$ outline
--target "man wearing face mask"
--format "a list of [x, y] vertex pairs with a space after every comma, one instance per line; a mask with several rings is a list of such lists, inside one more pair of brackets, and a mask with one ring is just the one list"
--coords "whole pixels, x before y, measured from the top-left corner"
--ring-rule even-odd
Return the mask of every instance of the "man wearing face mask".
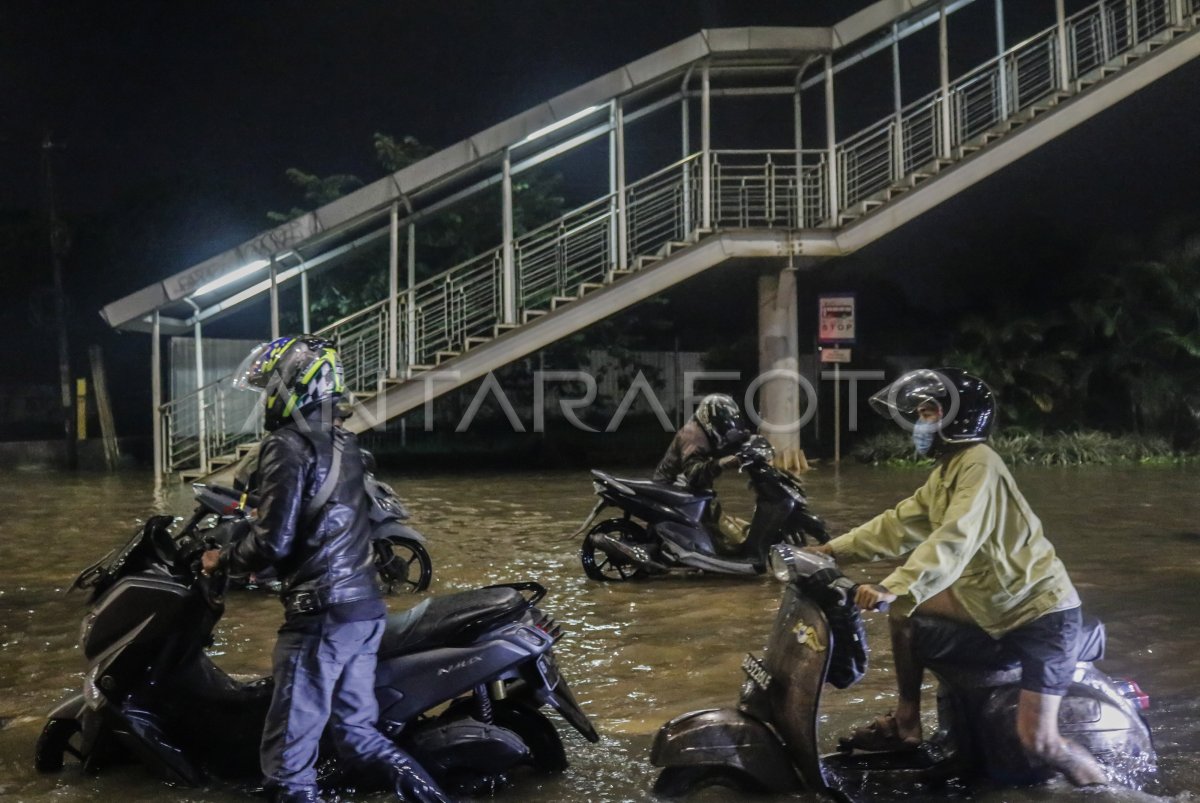
[[1064, 566], [1001, 458], [986, 442], [995, 424], [996, 407], [992, 391], [983, 381], [957, 368], [911, 371], [871, 398], [872, 408], [910, 429], [917, 452], [937, 458], [926, 484], [895, 507], [815, 550], [841, 561], [871, 561], [908, 555], [904, 563], [877, 585], [860, 585], [855, 602], [866, 610], [894, 600], [889, 616], [899, 696], [896, 710], [857, 730], [848, 742], [865, 751], [915, 748], [921, 741], [920, 698], [924, 669], [914, 645], [915, 617], [937, 617], [981, 628], [1020, 658], [1022, 670], [1016, 729], [1025, 752], [1062, 772], [1076, 785], [1103, 784], [1107, 777], [1089, 752], [1060, 735], [1057, 722], [1061, 700], [1072, 680], [1081, 625], [1080, 600]]

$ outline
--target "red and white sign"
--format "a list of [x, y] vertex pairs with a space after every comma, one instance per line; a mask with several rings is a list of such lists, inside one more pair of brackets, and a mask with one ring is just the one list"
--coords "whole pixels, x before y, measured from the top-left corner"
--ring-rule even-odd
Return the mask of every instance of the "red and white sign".
[[818, 342], [823, 343], [854, 343], [856, 338], [855, 331], [855, 295], [846, 293], [836, 294], [820, 295], [818, 299], [819, 305], [819, 319]]
[[845, 364], [851, 362], [851, 349], [847, 348], [823, 347], [820, 351], [820, 363], [836, 363]]

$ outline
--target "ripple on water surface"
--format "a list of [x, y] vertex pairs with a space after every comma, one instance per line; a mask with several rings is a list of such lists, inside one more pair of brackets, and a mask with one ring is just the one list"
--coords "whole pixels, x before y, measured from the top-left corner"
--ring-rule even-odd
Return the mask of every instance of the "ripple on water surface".
[[[568, 538], [592, 507], [591, 480], [584, 471], [386, 476], [410, 506], [416, 526], [431, 539], [436, 594], [497, 582], [536, 578], [550, 590], [542, 606], [562, 623], [567, 634], [557, 650], [564, 673], [605, 738], [593, 747], [562, 726], [572, 767], [561, 777], [528, 781], [500, 797], [525, 801], [652, 801], [648, 750], [654, 733], [663, 722], [688, 710], [732, 704], [741, 684], [740, 662], [745, 651], [761, 651], [779, 598], [774, 581], [679, 576], [651, 582], [601, 585], [585, 579], [577, 559], [578, 541]], [[1088, 469], [1018, 471], [1019, 481], [1079, 586], [1087, 608], [1108, 622], [1109, 673], [1136, 677], [1155, 702], [1149, 717], [1160, 753], [1159, 794], [1190, 800], [1189, 790], [1200, 789], [1200, 711], [1194, 693], [1200, 682], [1200, 617], [1195, 617], [1195, 590], [1200, 580], [1200, 472], [1193, 469]], [[30, 768], [32, 746], [46, 713], [62, 696], [80, 688], [82, 662], [76, 643], [83, 598], [62, 594], [78, 570], [127, 538], [137, 520], [157, 511], [188, 512], [187, 489], [177, 487], [156, 503], [148, 475], [105, 476], [10, 472], [0, 478], [0, 606], [0, 794], [34, 802], [94, 799], [230, 801], [246, 798], [228, 790], [168, 790], [136, 769], [114, 771], [93, 779], [74, 773], [39, 778]], [[814, 506], [840, 532], [909, 494], [925, 478], [920, 472], [850, 468], [838, 474], [825, 469], [807, 476]], [[265, 594], [233, 593], [214, 646], [218, 662], [230, 672], [266, 673], [280, 613], [277, 601]], [[895, 704], [885, 623], [871, 616], [872, 668], [866, 679], [851, 690], [828, 692], [822, 714], [822, 736], [831, 747], [836, 735]], [[1042, 801], [1071, 793], [1059, 783], [1036, 789], [981, 793], [977, 801]], [[735, 477], [719, 486], [730, 512], [747, 515], [749, 496]], [[1088, 800], [1140, 800], [1148, 797], [1125, 793], [1089, 796]], [[730, 793], [712, 789], [694, 800], [730, 800]], [[877, 565], [862, 571], [865, 578], [880, 580], [889, 569]], [[392, 610], [406, 608], [412, 600], [392, 598]]]

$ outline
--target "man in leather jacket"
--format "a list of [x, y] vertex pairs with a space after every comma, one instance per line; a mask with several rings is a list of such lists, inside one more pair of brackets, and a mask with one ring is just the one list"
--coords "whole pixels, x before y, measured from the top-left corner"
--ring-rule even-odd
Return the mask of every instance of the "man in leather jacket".
[[246, 359], [237, 381], [245, 386], [263, 389], [268, 434], [261, 443], [258, 468], [259, 506], [251, 534], [223, 550], [206, 551], [202, 560], [204, 571], [255, 572], [273, 566], [281, 580], [285, 619], [273, 652], [274, 694], [264, 728], [260, 756], [265, 782], [277, 801], [319, 801], [315, 767], [321, 735], [328, 722], [342, 759], [365, 769], [385, 768], [403, 800], [447, 801], [434, 780], [419, 765], [375, 728], [379, 710], [374, 692], [376, 655], [385, 625], [386, 607], [375, 581], [361, 453], [354, 435], [343, 429], [335, 407], [343, 391], [340, 365], [330, 342], [304, 335], [282, 338], [259, 347]]

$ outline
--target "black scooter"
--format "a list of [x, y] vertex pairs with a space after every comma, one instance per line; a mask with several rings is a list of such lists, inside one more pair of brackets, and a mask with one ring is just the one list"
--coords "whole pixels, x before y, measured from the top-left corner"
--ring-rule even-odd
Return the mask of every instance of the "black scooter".
[[[742, 666], [747, 676], [737, 707], [691, 712], [662, 726], [652, 748], [651, 763], [662, 768], [655, 790], [666, 796], [680, 796], [703, 786], [723, 785], [738, 789], [775, 792], [826, 791], [841, 800], [870, 800], [899, 793], [926, 796], [940, 789], [961, 794], [961, 784], [983, 780], [1006, 787], [1046, 781], [1051, 771], [1031, 764], [1020, 747], [1015, 726], [1020, 664], [982, 631], [941, 620], [917, 618], [916, 644], [925, 664], [938, 678], [938, 733], [918, 749], [900, 752], [842, 752], [821, 756], [817, 746], [817, 716], [825, 681], [843, 689], [860, 679], [866, 670], [865, 634], [853, 599], [856, 587], [829, 558], [784, 544], [772, 548], [771, 571], [787, 584], [764, 659], [748, 655]], [[1155, 770], [1155, 755], [1149, 731], [1141, 712], [1150, 702], [1133, 681], [1113, 681], [1092, 664], [1103, 654], [1103, 624], [1085, 618], [1075, 677], [1060, 710], [1060, 730], [1092, 752], [1116, 781], [1137, 787]], [[969, 665], [949, 655], [972, 655]]]
[[[129, 542], [80, 574], [71, 588], [92, 592], [80, 642], [87, 665], [82, 692], [59, 705], [49, 716], [36, 747], [36, 768], [45, 773], [60, 770], [69, 754], [90, 772], [118, 763], [139, 762], [167, 782], [197, 786], [212, 777], [253, 782], [258, 778], [258, 745], [273, 687], [270, 677], [244, 683], [228, 675], [204, 653], [224, 609], [221, 580], [199, 573], [199, 554], [211, 545], [193, 536], [171, 537], [169, 516], [150, 519]], [[495, 586], [424, 600], [407, 612], [390, 615], [379, 653], [376, 684], [382, 731], [421, 763], [452, 794], [490, 789], [524, 766], [540, 772], [561, 772], [567, 764], [559, 733], [540, 708], [548, 704], [590, 742], [599, 737], [558, 670], [552, 648], [562, 634], [554, 620], [535, 606], [546, 592], [539, 584], [527, 582]], [[334, 750], [322, 749], [326, 782], [369, 788], [373, 778], [338, 776]]]
[[[403, 592], [414, 593], [426, 590], [432, 581], [432, 563], [424, 536], [407, 524], [410, 514], [394, 490], [369, 471], [364, 474], [364, 484], [370, 504], [369, 515], [375, 564], [383, 590], [388, 593]], [[198, 506], [182, 532], [210, 538], [223, 545], [247, 536], [252, 523], [251, 512], [258, 504], [258, 496], [224, 485], [195, 483], [192, 488]], [[270, 587], [275, 577], [270, 569], [256, 575], [253, 584], [257, 587]], [[249, 578], [230, 578], [234, 586], [246, 586]]]
[[[716, 495], [712, 491], [696, 494], [678, 486], [650, 480], [620, 479], [593, 469], [593, 486], [600, 500], [574, 536], [584, 533], [580, 556], [586, 575], [597, 581], [621, 581], [679, 571], [701, 571], [730, 575], [759, 575], [765, 571], [767, 551], [774, 543], [806, 544], [810, 538], [818, 544], [830, 540], [823, 521], [810, 512], [801, 479], [771, 465], [775, 450], [763, 436], [752, 436], [738, 449], [739, 471], [746, 473], [757, 502], [745, 541], [735, 548], [724, 548], [705, 523], [706, 514]], [[605, 507], [618, 507], [625, 515], [594, 523]]]

